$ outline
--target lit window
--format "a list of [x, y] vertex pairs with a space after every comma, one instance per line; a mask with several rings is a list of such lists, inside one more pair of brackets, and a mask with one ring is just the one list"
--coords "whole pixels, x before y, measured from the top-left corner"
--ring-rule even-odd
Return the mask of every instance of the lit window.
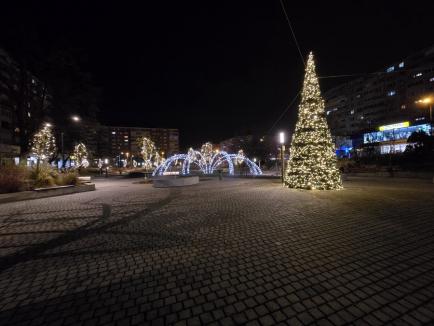
[[428, 80], [431, 82], [434, 82], [434, 77], [432, 77]]
[[401, 107], [401, 109], [406, 109], [406, 105], [404, 104], [402, 104]]
[[387, 70], [385, 71], [389, 73], [394, 71], [394, 66], [390, 66], [392, 67], [389, 67], [386, 69]]
[[27, 112], [27, 116], [30, 118], [31, 117], [31, 113], [29, 112]]
[[403, 68], [404, 66], [404, 61], [399, 63], [399, 68]]
[[350, 111], [350, 115], [351, 113], [353, 115], [355, 111], [354, 110], [354, 109]]
[[114, 131], [112, 131], [112, 134], [115, 135], [117, 133]]
[[396, 91], [392, 90], [388, 92], [387, 95], [388, 96], [392, 96], [396, 95]]

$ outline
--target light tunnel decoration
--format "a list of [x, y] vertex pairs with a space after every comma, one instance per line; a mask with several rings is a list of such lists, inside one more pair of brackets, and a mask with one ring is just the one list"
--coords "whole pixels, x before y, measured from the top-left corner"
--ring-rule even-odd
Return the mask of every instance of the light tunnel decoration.
[[180, 165], [180, 174], [185, 175], [190, 174], [190, 167], [192, 164], [197, 165], [202, 173], [207, 174], [213, 174], [222, 164], [227, 163], [229, 174], [234, 176], [234, 164], [241, 164], [243, 161], [247, 166], [251, 175], [261, 175], [262, 173], [261, 169], [253, 162], [249, 158], [245, 157], [241, 150], [238, 154], [229, 154], [224, 151], [211, 151], [212, 147], [204, 148], [204, 146], [210, 146], [210, 144], [208, 143], [203, 145], [201, 151], [197, 151], [190, 148], [187, 154], [177, 154], [168, 158], [153, 171], [153, 176], [164, 175], [164, 173], [169, 171], [172, 166]]

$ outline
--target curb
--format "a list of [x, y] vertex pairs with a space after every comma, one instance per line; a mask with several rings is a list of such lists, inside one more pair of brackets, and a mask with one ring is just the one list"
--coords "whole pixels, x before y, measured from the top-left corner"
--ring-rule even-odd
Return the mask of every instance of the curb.
[[15, 192], [17, 193], [0, 194], [0, 204], [12, 202], [44, 198], [50, 197], [59, 196], [96, 190], [95, 184], [85, 184], [85, 185], [66, 187], [59, 187], [29, 191]]

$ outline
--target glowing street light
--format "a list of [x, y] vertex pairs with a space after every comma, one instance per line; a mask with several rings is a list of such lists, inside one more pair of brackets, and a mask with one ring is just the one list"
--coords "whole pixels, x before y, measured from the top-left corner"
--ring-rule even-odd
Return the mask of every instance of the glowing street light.
[[285, 136], [284, 132], [280, 132], [279, 135], [279, 140], [280, 144], [284, 144], [285, 142]]
[[279, 141], [281, 145], [281, 177], [282, 185], [284, 182], [284, 158], [285, 144], [284, 146], [285, 140], [285, 136], [284, 132], [280, 132], [279, 135]]
[[431, 97], [425, 97], [420, 99], [414, 102], [417, 104], [423, 104], [428, 105], [429, 109], [430, 122], [432, 123], [432, 105], [434, 101], [434, 99]]
[[46, 124], [45, 122], [45, 127], [49, 127], [48, 128], [52, 127], [52, 124], [47, 122]]
[[73, 115], [72, 117], [71, 115], [71, 119], [75, 122], [77, 122], [81, 121], [81, 118], [79, 116], [75, 115]]

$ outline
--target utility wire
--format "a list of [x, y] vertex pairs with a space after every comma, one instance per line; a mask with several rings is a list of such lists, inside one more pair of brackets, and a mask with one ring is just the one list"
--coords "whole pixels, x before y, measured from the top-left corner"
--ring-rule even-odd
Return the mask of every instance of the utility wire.
[[292, 34], [294, 40], [300, 56], [302, 62], [305, 67], [305, 61], [298, 42], [294, 31], [290, 20], [285, 8], [284, 3], [283, 5], [283, 0], [280, 0], [280, 3], [285, 16]]
[[270, 133], [276, 125], [282, 118], [287, 112], [294, 103], [298, 97], [301, 93], [301, 90], [300, 90], [291, 101], [289, 104], [279, 117], [273, 124], [269, 130], [268, 130], [267, 134], [271, 134]]
[[406, 72], [411, 73], [416, 71], [418, 70], [414, 70], [408, 69], [407, 70], [403, 69], [403, 70], [392, 71], [386, 72], [388, 71], [381, 71], [366, 73], [360, 73], [348, 74], [336, 75], [324, 76], [320, 76], [318, 77], [319, 79], [336, 78], [354, 77], [367, 76], [373, 75], [371, 76], [380, 75], [388, 75], [396, 73], [401, 73]]

